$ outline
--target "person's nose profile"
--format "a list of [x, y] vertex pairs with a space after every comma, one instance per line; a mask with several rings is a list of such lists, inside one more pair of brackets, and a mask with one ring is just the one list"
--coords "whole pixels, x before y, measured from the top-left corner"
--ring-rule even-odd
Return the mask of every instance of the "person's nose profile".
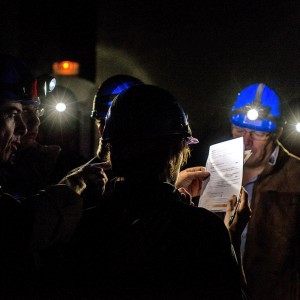
[[243, 143], [244, 141], [245, 150], [251, 149], [250, 148], [252, 145], [252, 140], [250, 134], [250, 132], [247, 132], [243, 134]]

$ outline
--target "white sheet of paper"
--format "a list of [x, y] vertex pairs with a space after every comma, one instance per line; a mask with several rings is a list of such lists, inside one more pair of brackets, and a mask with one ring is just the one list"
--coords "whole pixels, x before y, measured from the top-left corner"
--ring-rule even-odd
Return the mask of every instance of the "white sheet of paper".
[[244, 150], [243, 137], [240, 137], [210, 146], [209, 153], [206, 165], [206, 170], [210, 173], [210, 177], [203, 182], [202, 190], [199, 202], [199, 207], [203, 207], [211, 211], [220, 212], [226, 212], [226, 205], [228, 200], [233, 194], [238, 195], [241, 189], [243, 172], [244, 154]]

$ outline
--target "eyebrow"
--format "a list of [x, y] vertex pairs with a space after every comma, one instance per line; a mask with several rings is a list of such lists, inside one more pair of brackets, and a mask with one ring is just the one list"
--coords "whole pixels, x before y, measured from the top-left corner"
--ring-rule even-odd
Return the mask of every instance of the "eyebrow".
[[0, 112], [3, 113], [7, 113], [15, 111], [17, 111], [17, 113], [21, 113], [22, 111], [22, 109], [20, 109], [14, 106], [7, 106], [1, 107], [0, 105]]

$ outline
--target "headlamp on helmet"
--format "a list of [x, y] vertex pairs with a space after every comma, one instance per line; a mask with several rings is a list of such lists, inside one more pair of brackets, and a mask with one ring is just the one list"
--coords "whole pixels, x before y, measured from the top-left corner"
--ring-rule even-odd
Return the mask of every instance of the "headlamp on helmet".
[[242, 91], [238, 96], [234, 105], [232, 108], [230, 120], [232, 124], [239, 127], [246, 128], [252, 130], [266, 132], [271, 132], [276, 131], [281, 124], [280, 105], [280, 101], [278, 95], [266, 85], [262, 83], [249, 86]]

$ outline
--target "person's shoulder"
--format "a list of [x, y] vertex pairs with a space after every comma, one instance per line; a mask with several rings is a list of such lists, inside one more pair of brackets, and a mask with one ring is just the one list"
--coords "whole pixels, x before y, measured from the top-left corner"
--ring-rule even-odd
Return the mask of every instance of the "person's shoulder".
[[212, 233], [212, 235], [214, 231], [216, 233], [218, 232], [227, 235], [228, 233], [223, 221], [218, 215], [204, 208], [192, 206], [184, 203], [181, 203], [178, 208], [180, 212], [186, 221], [189, 225], [195, 227], [193, 228], [198, 228], [199, 231], [205, 231], [205, 230]]
[[300, 157], [297, 156], [292, 153], [291, 153], [284, 147], [280, 144], [280, 149], [276, 163], [275, 169], [277, 170], [278, 178], [281, 181], [283, 178], [285, 181], [285, 188], [289, 190], [298, 191], [300, 176]]
[[[276, 160], [275, 169], [280, 170], [285, 170], [285, 172], [299, 174], [300, 177], [300, 157], [299, 157], [291, 152], [286, 148], [279, 142], [278, 143], [279, 149], [277, 158]], [[298, 175], [297, 178], [299, 178]]]
[[291, 162], [300, 163], [300, 157], [295, 154], [278, 141], [277, 140], [278, 147], [279, 145], [279, 150], [278, 157], [286, 157], [287, 160], [288, 158]]
[[284, 154], [287, 158], [287, 162], [288, 166], [295, 170], [298, 169], [300, 170], [300, 157], [292, 153], [285, 149], [284, 150]]
[[16, 209], [24, 208], [23, 198], [19, 199], [8, 193], [4, 193], [1, 188], [0, 201], [0, 206], [2, 213], [6, 214], [9, 209], [13, 209], [12, 212], [15, 208]]

